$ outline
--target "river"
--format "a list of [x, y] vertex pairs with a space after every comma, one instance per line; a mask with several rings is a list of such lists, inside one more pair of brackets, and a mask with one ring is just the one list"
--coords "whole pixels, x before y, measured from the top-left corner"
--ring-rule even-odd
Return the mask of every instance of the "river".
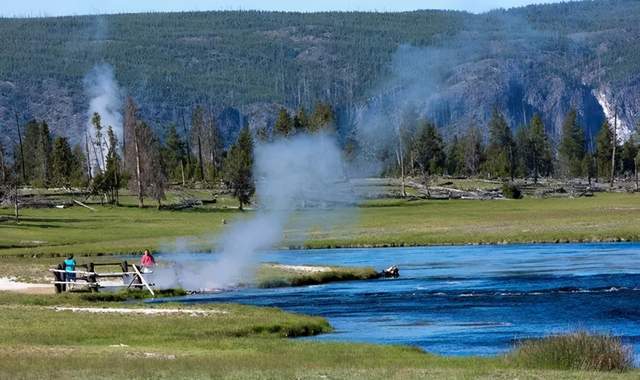
[[[220, 293], [181, 297], [178, 301], [191, 303], [228, 302], [279, 307], [289, 311], [326, 317], [335, 329], [333, 333], [310, 338], [321, 340], [413, 345], [433, 353], [448, 355], [492, 355], [508, 351], [517, 340], [582, 329], [621, 336], [624, 342], [632, 345], [637, 356], [640, 350], [640, 243], [605, 243], [601, 244], [556, 244], [355, 249], [335, 249], [269, 252], [261, 255], [261, 261], [295, 264], [387, 267], [393, 264], [400, 266], [400, 279], [345, 282], [295, 288], [265, 289], [245, 289]], [[211, 255], [192, 255], [202, 260]]]

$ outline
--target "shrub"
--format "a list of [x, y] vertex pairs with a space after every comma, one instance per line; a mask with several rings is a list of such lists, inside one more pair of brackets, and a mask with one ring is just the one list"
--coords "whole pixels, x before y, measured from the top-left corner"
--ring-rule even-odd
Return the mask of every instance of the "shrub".
[[630, 348], [622, 344], [619, 338], [607, 335], [594, 335], [584, 332], [576, 332], [571, 334], [552, 336], [540, 339], [528, 340], [519, 343], [513, 351], [507, 355], [507, 360], [524, 367], [569, 370], [598, 371], [624, 371], [633, 367], [633, 356]]
[[504, 183], [502, 187], [502, 192], [505, 198], [512, 199], [521, 199], [522, 197], [522, 193], [519, 187], [514, 184], [510, 183]]

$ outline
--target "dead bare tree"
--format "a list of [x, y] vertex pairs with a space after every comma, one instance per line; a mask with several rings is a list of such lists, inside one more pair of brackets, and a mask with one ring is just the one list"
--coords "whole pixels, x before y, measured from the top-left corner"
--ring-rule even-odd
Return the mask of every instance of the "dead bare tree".
[[206, 128], [204, 132], [206, 144], [205, 143], [205, 148], [207, 159], [207, 166], [209, 170], [208, 179], [214, 180], [220, 173], [222, 154], [224, 148], [222, 138], [213, 111], [209, 109], [206, 122]]
[[184, 111], [181, 111], [181, 117], [183, 126], [183, 130], [185, 139], [187, 155], [186, 154], [187, 164], [190, 168], [191, 166], [191, 154], [192, 154], [189, 140], [189, 133], [185, 119]]
[[130, 190], [136, 193], [139, 208], [144, 207], [144, 197], [148, 196], [157, 201], [160, 208], [161, 200], [165, 198], [165, 189], [167, 181], [161, 154], [160, 153], [160, 142], [149, 125], [139, 118], [138, 113], [138, 109], [132, 98], [128, 98], [125, 106], [124, 129], [124, 134], [128, 143], [125, 150], [125, 166], [132, 175], [129, 184]]
[[203, 144], [205, 128], [204, 123], [204, 109], [199, 105], [194, 109], [192, 117], [191, 138], [193, 141], [193, 145], [195, 145], [196, 153], [195, 151], [198, 161], [198, 174], [200, 179], [204, 181], [204, 173], [203, 150]]
[[165, 190], [167, 183], [167, 177], [165, 172], [165, 168], [162, 162], [162, 156], [160, 153], [160, 144], [157, 138], [153, 133], [150, 128], [140, 132], [143, 132], [149, 139], [143, 154], [143, 165], [142, 177], [145, 188], [145, 192], [153, 199], [157, 202], [158, 209], [160, 209], [162, 205], [162, 200], [165, 199]]

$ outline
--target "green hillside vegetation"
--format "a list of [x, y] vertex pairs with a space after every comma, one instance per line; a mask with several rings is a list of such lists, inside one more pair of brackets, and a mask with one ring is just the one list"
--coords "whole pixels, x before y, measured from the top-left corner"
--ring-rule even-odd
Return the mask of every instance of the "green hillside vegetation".
[[[419, 46], [450, 44], [451, 38], [463, 30], [470, 34], [494, 34], [500, 38], [527, 38], [528, 29], [511, 29], [513, 15], [531, 26], [532, 30], [557, 36], [551, 48], [559, 57], [571, 49], [569, 42], [593, 38], [586, 46], [595, 47], [607, 37], [607, 49], [597, 57], [610, 79], [623, 79], [635, 74], [640, 58], [637, 48], [639, 4], [632, 0], [605, 0], [534, 6], [479, 15], [446, 11], [422, 11], [398, 13], [292, 13], [255, 11], [162, 13], [17, 19], [0, 19], [0, 44], [3, 48], [3, 58], [0, 62], [0, 80], [15, 84], [17, 93], [47, 78], [69, 86], [76, 102], [83, 104], [82, 79], [94, 64], [105, 61], [115, 66], [118, 81], [143, 104], [144, 115], [152, 120], [178, 120], [180, 110], [186, 113], [197, 103], [225, 106], [239, 106], [256, 102], [275, 102], [295, 107], [302, 105], [309, 107], [321, 100], [340, 105], [366, 98], [389, 70], [390, 57], [402, 43]], [[581, 65], [594, 59], [594, 51], [587, 48], [582, 62], [564, 62], [569, 65]], [[615, 30], [624, 31], [624, 38], [617, 38]]]

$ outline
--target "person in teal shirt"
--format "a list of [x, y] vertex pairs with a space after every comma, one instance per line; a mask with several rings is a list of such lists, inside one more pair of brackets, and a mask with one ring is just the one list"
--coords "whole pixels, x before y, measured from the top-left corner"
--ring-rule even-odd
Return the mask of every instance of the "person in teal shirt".
[[73, 272], [75, 272], [76, 262], [73, 255], [71, 255], [66, 259], [64, 260], [65, 270], [65, 281], [74, 281], [75, 283], [76, 277], [76, 273]]

